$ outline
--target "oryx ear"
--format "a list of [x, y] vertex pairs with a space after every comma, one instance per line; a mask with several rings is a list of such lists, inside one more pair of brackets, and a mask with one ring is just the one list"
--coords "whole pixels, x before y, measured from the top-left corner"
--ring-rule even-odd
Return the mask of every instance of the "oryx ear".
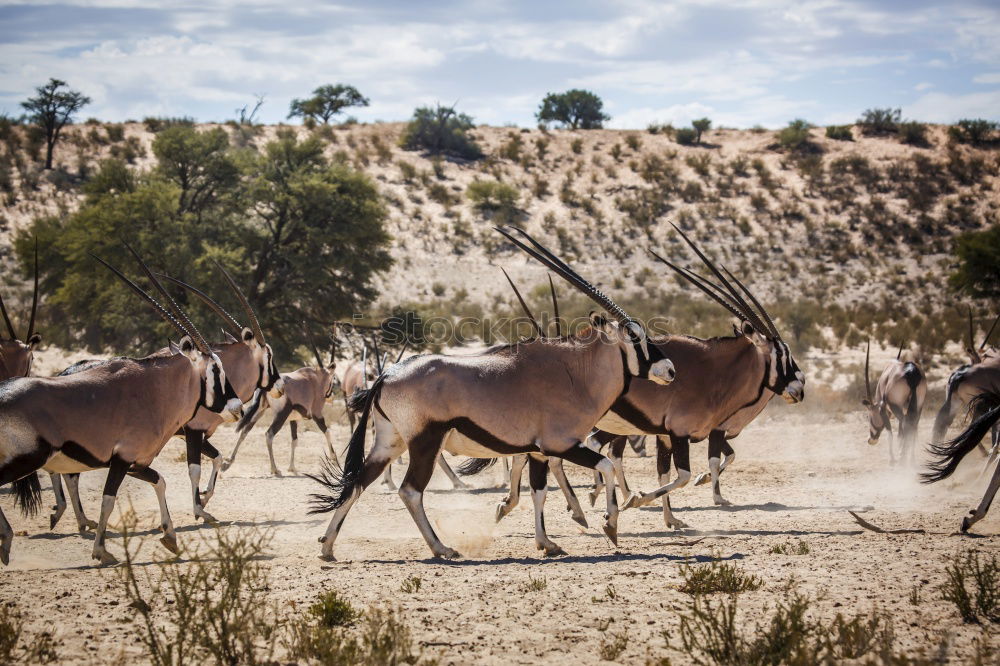
[[34, 349], [41, 341], [41, 337], [37, 332], [28, 339], [27, 343], [30, 349]]
[[605, 329], [609, 322], [600, 314], [592, 310], [589, 314], [589, 318], [591, 323], [594, 327], [602, 330]]
[[238, 342], [229, 332], [223, 330], [224, 339], [225, 343], [234, 344]]
[[742, 335], [749, 339], [752, 343], [758, 346], [763, 346], [767, 344], [767, 340], [761, 335], [751, 323], [747, 321], [743, 321], [741, 325], [741, 331]]
[[193, 363], [197, 358], [199, 353], [190, 337], [186, 335], [176, 344], [171, 341], [169, 344], [170, 351], [174, 354], [182, 354], [188, 357]]
[[241, 337], [244, 343], [250, 344], [248, 343], [254, 339], [254, 334], [252, 330], [248, 327], [244, 327], [241, 333]]

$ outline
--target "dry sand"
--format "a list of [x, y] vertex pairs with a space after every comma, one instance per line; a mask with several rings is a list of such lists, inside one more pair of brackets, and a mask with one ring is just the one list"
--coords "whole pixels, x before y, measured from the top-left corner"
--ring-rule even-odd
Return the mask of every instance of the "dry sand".
[[[467, 556], [458, 562], [434, 561], [398, 496], [374, 486], [354, 507], [336, 547], [337, 563], [317, 559], [327, 517], [306, 516], [306, 498], [316, 485], [305, 477], [270, 478], [261, 429], [256, 431], [233, 468], [222, 479], [209, 509], [229, 530], [255, 523], [274, 532], [268, 555], [276, 597], [303, 606], [324, 589], [337, 588], [360, 605], [388, 601], [399, 606], [424, 651], [445, 663], [534, 663], [567, 658], [593, 664], [606, 635], [628, 629], [629, 642], [620, 663], [638, 663], [668, 655], [676, 665], [690, 660], [677, 649], [678, 612], [685, 610], [688, 598], [678, 590], [680, 564], [688, 558], [704, 561], [713, 555], [735, 562], [767, 581], [761, 590], [744, 594], [740, 602], [752, 621], [781, 596], [790, 580], [823, 598], [814, 606], [820, 618], [879, 609], [893, 613], [899, 650], [934, 649], [943, 635], [952, 638], [951, 658], [956, 663], [970, 657], [980, 629], [964, 624], [935, 588], [942, 582], [946, 557], [971, 548], [997, 553], [1000, 512], [977, 524], [978, 538], [954, 535], [963, 514], [979, 500], [984, 484], [971, 482], [976, 470], [968, 462], [961, 484], [918, 485], [913, 469], [889, 469], [885, 446], [868, 447], [861, 416], [827, 417], [776, 404], [734, 442], [738, 460], [724, 475], [723, 493], [735, 506], [714, 507], [709, 486], [689, 487], [673, 494], [675, 511], [692, 529], [675, 532], [664, 528], [658, 507], [624, 512], [618, 549], [593, 528], [585, 532], [571, 521], [554, 486], [548, 506], [549, 535], [571, 555], [546, 561], [534, 549], [530, 498], [525, 491], [520, 508], [498, 525], [493, 525], [499, 467], [473, 478], [476, 491], [451, 491], [439, 471], [426, 498], [427, 511], [443, 540]], [[118, 654], [139, 662], [142, 652], [114, 570], [91, 567], [92, 538], [76, 535], [70, 510], [53, 533], [48, 530], [48, 511], [27, 520], [14, 511], [11, 495], [2, 494], [0, 504], [17, 530], [10, 566], [0, 572], [0, 600], [13, 603], [26, 615], [30, 631], [55, 630], [66, 662], [101, 663]], [[168, 478], [168, 495], [180, 540], [192, 540], [214, 529], [193, 522], [182, 442], [172, 439], [155, 467]], [[154, 528], [157, 514], [154, 495], [147, 485], [128, 478], [119, 497], [136, 508], [142, 528]], [[638, 459], [629, 451], [625, 466], [634, 486], [647, 490], [655, 486], [653, 458]], [[316, 470], [323, 439], [312, 429], [302, 434], [299, 469]], [[923, 528], [927, 534], [887, 535], [863, 531], [853, 522], [846, 509], [860, 509], [867, 520], [887, 528]], [[103, 471], [83, 475], [84, 500], [91, 517], [96, 518]], [[810, 548], [807, 555], [772, 554], [773, 546], [803, 542]], [[139, 560], [154, 562], [167, 554], [151, 537]], [[704, 444], [691, 447], [695, 473], [706, 468]], [[277, 438], [280, 466], [288, 467], [287, 429]], [[418, 593], [401, 593], [401, 583], [413, 575], [423, 579]], [[573, 485], [586, 485], [590, 474], [567, 465]], [[226, 452], [234, 441], [228, 428], [213, 439]], [[543, 591], [525, 591], [529, 577], [548, 581]], [[587, 509], [591, 525], [600, 526], [602, 509]], [[913, 587], [920, 588], [923, 602], [915, 606], [907, 600]], [[347, 427], [336, 425], [336, 440], [346, 442]], [[931, 419], [925, 417], [920, 441], [927, 439]], [[116, 533], [109, 548], [121, 553]], [[675, 638], [666, 648], [662, 631]], [[45, 480], [45, 507], [52, 500]]]

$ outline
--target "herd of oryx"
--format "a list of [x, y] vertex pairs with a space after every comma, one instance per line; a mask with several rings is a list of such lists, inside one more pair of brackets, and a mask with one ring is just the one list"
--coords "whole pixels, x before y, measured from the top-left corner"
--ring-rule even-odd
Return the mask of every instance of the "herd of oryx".
[[[156, 274], [128, 247], [156, 297], [114, 267], [97, 259], [177, 330], [180, 340], [146, 357], [79, 362], [54, 377], [30, 377], [33, 352], [41, 337], [34, 331], [38, 300], [37, 249], [33, 300], [26, 336], [18, 336], [1, 299], [0, 306], [9, 338], [0, 340], [0, 484], [12, 484], [16, 503], [26, 513], [36, 513], [41, 503], [40, 469], [50, 473], [56, 501], [49, 525], [54, 528], [67, 507], [63, 482], [80, 531], [95, 530], [93, 557], [104, 565], [117, 561], [105, 548], [105, 531], [126, 474], [151, 483], [159, 500], [163, 546], [177, 553], [176, 537], [166, 500], [165, 479], [151, 466], [171, 436], [185, 438], [194, 517], [215, 522], [205, 508], [244, 440], [269, 407], [274, 417], [265, 434], [272, 474], [280, 475], [273, 453], [273, 438], [287, 421], [293, 437], [289, 470], [294, 472], [298, 419], [312, 419], [326, 438], [326, 459], [314, 478], [325, 490], [312, 496], [311, 512], [334, 512], [322, 540], [321, 557], [331, 559], [338, 534], [354, 502], [377, 479], [395, 489], [389, 465], [406, 452], [409, 464], [397, 491], [435, 557], [454, 558], [460, 554], [440, 541], [424, 510], [423, 495], [436, 465], [441, 467], [457, 487], [465, 487], [441, 456], [442, 452], [469, 457], [458, 472], [472, 475], [501, 458], [512, 457], [509, 495], [496, 509], [498, 521], [517, 505], [521, 475], [526, 464], [534, 509], [535, 545], [548, 556], [564, 553], [546, 534], [544, 516], [548, 471], [552, 472], [577, 523], [588, 523], [563, 468], [564, 460], [594, 470], [591, 505], [603, 494], [606, 505], [603, 532], [617, 544], [619, 512], [662, 499], [664, 523], [673, 529], [687, 526], [671, 513], [669, 493], [691, 481], [690, 443], [708, 439], [708, 471], [693, 483], [711, 482], [715, 504], [729, 504], [721, 494], [720, 475], [736, 457], [730, 442], [778, 395], [793, 404], [804, 399], [805, 377], [764, 306], [737, 276], [709, 259], [680, 229], [676, 229], [708, 271], [705, 275], [650, 254], [739, 320], [731, 336], [702, 339], [685, 335], [650, 336], [643, 325], [527, 233], [511, 226], [497, 232], [595, 302], [610, 318], [591, 313], [590, 325], [571, 333], [560, 330], [554, 287], [555, 335], [547, 335], [510, 281], [535, 331], [530, 337], [475, 353], [413, 355], [390, 363], [375, 350], [373, 378], [366, 358], [349, 366], [338, 383], [332, 353], [326, 360], [310, 339], [317, 364], [281, 375], [254, 311], [233, 278], [219, 265], [219, 276], [245, 311], [246, 327], [203, 291], [169, 276]], [[947, 478], [992, 429], [987, 469], [996, 461], [1000, 415], [1000, 354], [988, 344], [992, 327], [978, 347], [970, 339], [970, 362], [950, 375], [944, 404], [935, 421], [928, 482]], [[872, 388], [866, 351], [865, 381], [871, 445], [887, 430], [891, 460], [914, 461], [917, 428], [928, 386], [920, 366], [897, 355]], [[621, 463], [627, 441], [637, 448], [644, 435], [655, 435], [659, 489], [642, 494], [630, 491]], [[163, 284], [188, 291], [222, 318], [227, 335], [221, 343], [209, 344]], [[354, 431], [340, 460], [323, 416], [323, 407], [340, 390]], [[79, 473], [100, 468], [108, 469], [98, 522], [88, 520], [79, 496]], [[227, 459], [209, 441], [218, 426], [226, 421], [237, 423], [238, 442]], [[982, 503], [963, 520], [963, 531], [984, 516], [1000, 484], [998, 465]], [[7, 565], [15, 532], [0, 510], [0, 561]], [[972, 421], [954, 440], [942, 441], [949, 424], [965, 410]], [[212, 462], [206, 489], [201, 491], [202, 457]], [[891, 420], [897, 421], [897, 448], [893, 447]], [[371, 429], [374, 443], [365, 447]]]

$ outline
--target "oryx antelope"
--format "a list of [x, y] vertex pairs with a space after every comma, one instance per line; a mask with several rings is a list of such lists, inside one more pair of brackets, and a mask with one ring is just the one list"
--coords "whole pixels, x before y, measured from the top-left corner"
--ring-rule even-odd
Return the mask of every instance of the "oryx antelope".
[[[652, 492], [637, 496], [632, 506], [641, 506], [663, 496], [664, 521], [668, 527], [687, 527], [672, 515], [669, 499], [670, 492], [687, 484], [690, 479], [689, 443], [708, 439], [710, 476], [715, 504], [729, 504], [721, 494], [719, 476], [734, 459], [735, 453], [728, 441], [737, 436], [764, 408], [774, 395], [780, 395], [790, 404], [803, 400], [805, 378], [767, 312], [745, 285], [724, 267], [717, 268], [681, 230], [676, 229], [720, 283], [715, 283], [685, 268], [679, 267], [653, 253], [655, 257], [694, 285], [741, 321], [733, 336], [704, 339], [681, 335], [670, 335], [650, 340], [650, 346], [674, 362], [678, 378], [667, 387], [635, 378], [596, 426], [601, 430], [617, 435], [652, 434], [657, 436], [657, 470], [662, 487]], [[629, 493], [620, 465], [621, 443], [609, 451], [625, 493]], [[677, 479], [669, 482], [670, 461], [677, 467]]]
[[[386, 369], [368, 390], [356, 394], [353, 403], [364, 407], [349, 444], [343, 469], [327, 464], [320, 475], [313, 477], [333, 494], [314, 496], [313, 513], [335, 511], [322, 540], [322, 558], [333, 559], [333, 546], [348, 512], [360, 495], [406, 449], [411, 462], [398, 492], [435, 557], [454, 558], [460, 555], [438, 539], [423, 509], [423, 494], [442, 446], [452, 453], [490, 459], [522, 453], [559, 457], [604, 473], [608, 478], [605, 535], [617, 543], [618, 509], [611, 461], [582, 444], [589, 431], [636, 377], [667, 384], [675, 376], [672, 362], [646, 343], [645, 329], [612, 301], [521, 230], [516, 230], [534, 246], [533, 250], [504, 230], [497, 230], [607, 310], [616, 320], [610, 323], [594, 316], [594, 326], [558, 340], [542, 339], [497, 346], [480, 353], [458, 356], [433, 354], [413, 356]], [[535, 513], [536, 546], [552, 556], [563, 551], [546, 536], [542, 515], [546, 489], [545, 461], [532, 456], [529, 462]], [[375, 419], [375, 444], [366, 458], [365, 441], [369, 417]]]
[[[248, 401], [256, 390], [272, 390], [279, 377], [273, 359], [273, 353], [265, 338], [252, 308], [227, 271], [221, 265], [215, 264], [247, 314], [251, 327], [244, 327], [228, 312], [208, 295], [183, 281], [164, 275], [159, 276], [189, 291], [212, 309], [225, 323], [224, 333], [226, 341], [211, 346], [220, 359], [229, 380], [241, 401]], [[208, 440], [223, 421], [220, 415], [205, 409], [199, 409], [192, 419], [176, 434], [185, 438], [187, 462], [192, 491], [194, 516], [210, 522], [216, 519], [203, 508], [213, 496], [223, 456]], [[78, 475], [66, 475], [67, 487], [80, 532], [96, 525], [86, 518], [79, 498]], [[65, 510], [66, 502], [62, 494], [61, 475], [50, 473], [57, 503], [50, 518], [50, 527], [54, 528]], [[213, 469], [205, 492], [200, 492], [201, 466], [202, 454], [211, 460]], [[68, 375], [107, 361], [88, 361], [75, 364], [59, 374]], [[158, 351], [154, 355], [169, 355], [172, 351], [168, 348]]]
[[273, 455], [273, 439], [287, 420], [291, 434], [291, 451], [288, 472], [298, 474], [295, 464], [295, 451], [298, 443], [297, 428], [299, 419], [312, 419], [325, 438], [327, 455], [337, 463], [337, 456], [332, 444], [331, 436], [323, 414], [324, 405], [332, 398], [335, 387], [335, 352], [331, 352], [329, 360], [325, 362], [314, 344], [310, 343], [311, 348], [317, 361], [317, 366], [306, 366], [292, 372], [281, 375], [283, 395], [277, 396], [274, 392], [258, 391], [253, 404], [237, 427], [239, 438], [231, 454], [223, 463], [223, 471], [231, 466], [243, 441], [263, 415], [266, 406], [270, 406], [274, 414], [272, 421], [265, 434], [272, 476], [282, 477]]
[[33, 352], [42, 338], [34, 331], [38, 300], [38, 255], [36, 241], [34, 260], [34, 278], [33, 297], [28, 326], [26, 335], [22, 338], [17, 334], [0, 295], [0, 309], [9, 337], [5, 339], [0, 336], [0, 381], [11, 378], [29, 376], [33, 360]]
[[[933, 483], [949, 477], [957, 468], [962, 459], [970, 452], [977, 447], [982, 439], [991, 429], [995, 429], [1000, 421], [1000, 386], [994, 386], [983, 390], [971, 399], [970, 411], [978, 415], [966, 429], [952, 440], [941, 444], [931, 444], [931, 453], [937, 456], [937, 460], [928, 465], [928, 471], [922, 475], [924, 483]], [[965, 532], [974, 524], [985, 516], [1000, 486], [1000, 465], [994, 471], [984, 496], [979, 505], [963, 518], [960, 531]]]
[[[37, 511], [41, 492], [36, 471], [46, 465], [58, 473], [73, 473], [105, 466], [109, 470], [104, 489], [100, 519], [96, 530], [93, 557], [104, 564], [117, 561], [105, 548], [105, 532], [121, 482], [127, 474], [154, 484], [159, 501], [164, 545], [176, 553], [176, 538], [165, 500], [165, 481], [150, 466], [168, 440], [202, 407], [235, 421], [241, 413], [241, 402], [228, 381], [220, 359], [134, 251], [129, 248], [167, 304], [169, 311], [115, 268], [100, 260], [182, 334], [179, 344], [171, 345], [171, 355], [156, 355], [140, 359], [117, 359], [63, 377], [15, 379], [0, 386], [0, 420], [6, 425], [0, 433], [0, 485], [12, 482], [22, 510]], [[9, 524], [0, 511], [0, 561], [7, 564], [14, 534]]]
[[899, 462], [914, 461], [917, 430], [927, 391], [927, 380], [919, 365], [911, 361], [902, 361], [900, 357], [903, 349], [902, 344], [895, 360], [888, 365], [880, 376], [873, 395], [869, 368], [870, 362], [870, 339], [866, 348], [865, 371], [866, 398], [861, 403], [867, 408], [870, 433], [868, 441], [869, 445], [876, 445], [883, 429], [888, 433], [889, 441], [890, 465], [896, 463], [893, 451], [893, 437], [890, 418], [894, 417], [898, 421]]
[[[974, 418], [983, 415], [986, 402], [974, 400], [977, 396], [993, 392], [1000, 392], [1000, 355], [992, 348], [987, 348], [989, 338], [1000, 320], [998, 316], [978, 347], [974, 343], [972, 327], [972, 314], [970, 309], [969, 318], [969, 346], [966, 350], [970, 356], [971, 363], [959, 367], [948, 379], [944, 402], [935, 419], [932, 437], [932, 442], [941, 442], [944, 438], [947, 430], [958, 414], [967, 410]], [[987, 465], [995, 458], [1000, 438], [1000, 427], [994, 427], [992, 431], [992, 447]]]

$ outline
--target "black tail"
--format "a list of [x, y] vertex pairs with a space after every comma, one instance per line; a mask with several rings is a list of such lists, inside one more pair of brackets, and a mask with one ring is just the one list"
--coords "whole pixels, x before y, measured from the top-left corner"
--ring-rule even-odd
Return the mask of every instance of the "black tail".
[[356, 389], [354, 393], [350, 396], [345, 398], [347, 408], [354, 413], [360, 413], [366, 405], [370, 392], [374, 389], [374, 385], [370, 388], [362, 388]]
[[371, 409], [381, 393], [385, 374], [377, 378], [369, 389], [358, 391], [350, 398], [349, 407], [353, 408], [363, 402], [359, 420], [353, 432], [349, 443], [343, 468], [339, 468], [334, 462], [326, 458], [322, 469], [318, 475], [305, 475], [333, 492], [331, 495], [311, 494], [309, 514], [325, 513], [335, 510], [344, 504], [353, 493], [359, 481], [364, 467], [365, 457], [365, 443]]
[[23, 516], [33, 516], [37, 514], [41, 504], [41, 488], [39, 478], [37, 472], [33, 472], [13, 482], [13, 488], [16, 496], [15, 503], [20, 509]]
[[951, 403], [953, 395], [955, 391], [965, 377], [965, 371], [971, 366], [963, 365], [950, 376], [947, 384], [944, 402], [937, 414], [935, 418], [932, 435], [932, 442], [938, 442], [942, 440], [954, 417], [951, 410]]
[[262, 408], [267, 405], [266, 392], [264, 389], [258, 387], [252, 396], [249, 408], [245, 409], [243, 415], [236, 426], [236, 431], [238, 435], [242, 435], [243, 431], [251, 428], [255, 425], [257, 418], [255, 418]]
[[921, 474], [922, 482], [933, 483], [949, 477], [957, 468], [964, 456], [974, 449], [1000, 418], [1000, 396], [993, 394], [981, 394], [972, 401], [971, 410], [989, 409], [978, 417], [960, 434], [952, 440], [939, 445], [931, 443], [930, 448], [931, 452], [938, 457], [938, 461], [928, 464], [929, 471]]
[[479, 473], [496, 463], [497, 458], [469, 458], [455, 469], [457, 473], [462, 476], [471, 476]]
[[904, 377], [910, 391], [910, 396], [906, 408], [906, 412], [905, 416], [908, 436], [915, 436], [916, 434], [919, 416], [918, 413], [918, 401], [917, 388], [923, 379], [923, 374], [918, 366], [912, 363], [907, 363], [904, 368]]

